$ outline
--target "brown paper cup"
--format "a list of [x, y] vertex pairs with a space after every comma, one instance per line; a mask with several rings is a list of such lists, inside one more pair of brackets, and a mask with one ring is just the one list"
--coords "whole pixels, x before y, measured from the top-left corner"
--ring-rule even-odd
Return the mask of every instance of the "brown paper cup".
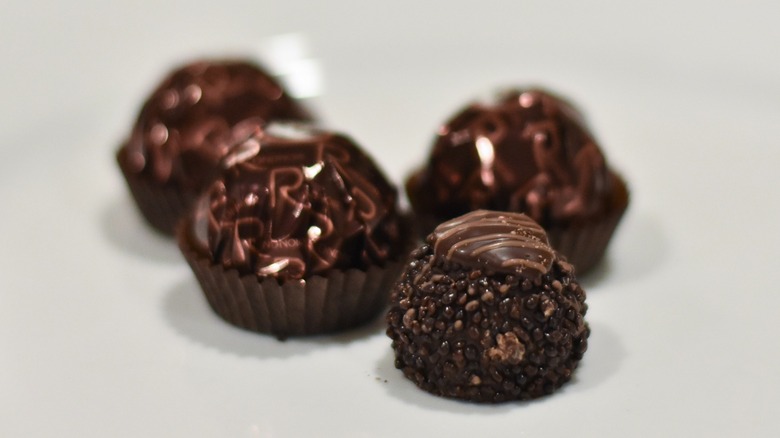
[[127, 170], [124, 165], [122, 156], [124, 148], [120, 150], [117, 154], [117, 160], [133, 197], [142, 215], [152, 227], [166, 235], [173, 236], [176, 225], [180, 219], [192, 205], [197, 195], [170, 185], [165, 185], [151, 181]]
[[616, 229], [628, 205], [628, 193], [626, 185], [616, 173], [610, 174], [614, 188], [610, 201], [610, 211], [605, 215], [580, 224], [564, 227], [553, 226], [546, 229], [551, 246], [560, 253], [566, 256], [568, 262], [575, 267], [577, 274], [582, 275], [594, 267], [603, 257], [610, 240]]
[[383, 267], [373, 266], [365, 271], [357, 269], [333, 270], [326, 275], [315, 275], [304, 280], [280, 282], [274, 278], [261, 278], [254, 275], [240, 275], [236, 269], [226, 269], [201, 255], [192, 248], [186, 234], [187, 224], [182, 224], [178, 231], [179, 246], [202, 288], [210, 307], [224, 320], [236, 326], [253, 331], [272, 334], [282, 340], [290, 336], [305, 336], [339, 331], [358, 326], [376, 317], [387, 305], [391, 288], [400, 275], [403, 263], [399, 261], [390, 263]]

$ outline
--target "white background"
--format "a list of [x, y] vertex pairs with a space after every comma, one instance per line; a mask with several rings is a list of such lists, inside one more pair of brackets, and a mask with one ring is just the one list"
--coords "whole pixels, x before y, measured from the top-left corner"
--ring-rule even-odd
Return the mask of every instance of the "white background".
[[[0, 436], [337, 436], [703, 436], [780, 436], [780, 321], [780, 287], [776, 278], [780, 243], [777, 167], [780, 162], [780, 9], [775, 2], [497, 2], [331, 1], [53, 2], [5, 0], [0, 7], [0, 407]], [[146, 94], [173, 64], [199, 55], [258, 54], [270, 36], [292, 33], [304, 36], [323, 73], [323, 94], [312, 102], [324, 120], [356, 137], [397, 183], [425, 158], [436, 126], [468, 100], [505, 85], [542, 84], [572, 98], [585, 112], [611, 163], [629, 179], [633, 202], [602, 266], [583, 281], [589, 295], [590, 348], [574, 380], [555, 395], [535, 402], [483, 407], [440, 399], [419, 391], [395, 370], [382, 322], [342, 336], [283, 342], [230, 328], [210, 313], [174, 244], [148, 230], [137, 215], [112, 157]]]

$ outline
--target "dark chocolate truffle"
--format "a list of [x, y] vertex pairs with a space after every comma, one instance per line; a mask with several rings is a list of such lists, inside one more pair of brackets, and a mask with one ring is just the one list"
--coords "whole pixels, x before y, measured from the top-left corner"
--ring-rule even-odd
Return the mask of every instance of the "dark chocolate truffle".
[[483, 209], [523, 212], [540, 224], [547, 231], [551, 244], [583, 273], [595, 265], [601, 258], [614, 231], [628, 204], [628, 192], [622, 179], [610, 169], [594, 138], [587, 129], [580, 114], [564, 100], [543, 91], [531, 89], [510, 91], [501, 95], [493, 103], [469, 105], [440, 128], [427, 165], [407, 180], [406, 189], [423, 235], [431, 231], [438, 223], [477, 209]]
[[242, 61], [202, 61], [189, 64], [175, 70], [165, 78], [144, 104], [129, 137], [117, 154], [117, 160], [140, 210], [151, 225], [166, 234], [173, 234], [174, 225], [196, 198], [217, 176], [221, 159], [233, 139], [232, 131], [239, 122], [261, 124], [276, 119], [309, 120], [310, 114], [288, 95], [278, 83], [256, 65]]
[[436, 395], [478, 402], [491, 403], [535, 398], [549, 394], [569, 380], [587, 348], [589, 329], [584, 319], [587, 308], [584, 292], [577, 282], [572, 265], [562, 259], [550, 246], [543, 229], [524, 214], [479, 210], [441, 224], [427, 237], [426, 244], [412, 252], [412, 258], [392, 293], [387, 332], [396, 356], [395, 365], [419, 387]]
[[272, 123], [233, 145], [223, 160], [224, 173], [210, 187], [179, 229], [179, 244], [202, 286], [211, 307], [227, 321], [243, 328], [279, 336], [316, 334], [353, 327], [377, 315], [387, 303], [390, 289], [402, 267], [408, 236], [397, 206], [397, 192], [367, 155], [345, 136], [291, 124]]

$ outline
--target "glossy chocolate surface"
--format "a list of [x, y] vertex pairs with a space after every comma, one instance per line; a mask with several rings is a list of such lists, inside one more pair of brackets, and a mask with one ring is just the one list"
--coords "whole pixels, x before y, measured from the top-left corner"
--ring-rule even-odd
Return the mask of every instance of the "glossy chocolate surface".
[[439, 222], [478, 209], [524, 212], [545, 227], [552, 221], [572, 221], [601, 214], [608, 208], [606, 199], [612, 189], [605, 160], [592, 136], [586, 128], [579, 113], [564, 100], [541, 90], [530, 89], [509, 91], [490, 103], [474, 103], [461, 111], [440, 128], [427, 166], [412, 177], [407, 184], [410, 200], [416, 213], [433, 217]]
[[542, 228], [524, 214], [479, 210], [443, 223], [437, 227], [429, 237], [429, 242], [433, 247], [435, 257], [477, 269], [484, 268], [490, 271], [514, 274], [522, 274], [528, 271], [538, 274], [548, 273], [554, 258], [554, 253]]
[[397, 193], [373, 162], [348, 138], [338, 134], [310, 129], [299, 125], [274, 123], [233, 144], [223, 160], [223, 167], [229, 169], [210, 188], [196, 205], [193, 228], [194, 246], [217, 263], [245, 274], [276, 277], [282, 279], [299, 279], [333, 269], [364, 268], [398, 259], [405, 248], [397, 206]]
[[258, 125], [274, 119], [309, 120], [310, 114], [286, 93], [278, 83], [256, 65], [242, 61], [202, 61], [189, 64], [174, 71], [166, 77], [145, 103], [120, 156], [120, 162], [126, 172], [146, 175], [153, 181], [199, 191], [214, 179], [219, 161], [225, 153], [233, 135], [232, 130], [238, 123], [249, 119]]

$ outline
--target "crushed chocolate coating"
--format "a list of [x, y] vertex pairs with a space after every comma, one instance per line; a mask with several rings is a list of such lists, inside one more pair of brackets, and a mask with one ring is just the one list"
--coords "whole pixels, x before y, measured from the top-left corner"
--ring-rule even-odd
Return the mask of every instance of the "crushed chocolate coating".
[[[439, 130], [426, 165], [410, 176], [406, 183], [406, 189], [423, 238], [439, 223], [478, 209], [519, 212], [526, 214], [548, 231], [553, 248], [564, 251], [570, 258], [576, 251], [570, 250], [566, 241], [574, 239], [564, 231], [598, 226], [603, 223], [617, 223], [628, 202], [625, 185], [621, 179], [611, 171], [596, 141], [587, 128], [580, 113], [565, 100], [540, 89], [517, 89], [503, 93], [491, 102], [470, 104], [445, 123]], [[594, 248], [580, 260], [572, 260], [578, 266], [591, 266], [600, 258], [604, 248]], [[609, 237], [592, 239], [605, 247]]]
[[177, 68], [164, 79], [144, 104], [128, 139], [119, 154], [120, 164], [127, 173], [143, 175], [156, 182], [198, 192], [205, 188], [217, 176], [219, 161], [226, 152], [232, 129], [240, 122], [253, 118], [259, 125], [274, 119], [311, 120], [310, 113], [287, 94], [278, 83], [258, 66], [244, 61], [198, 61]]
[[260, 277], [273, 277], [280, 280], [301, 279], [333, 269], [366, 269], [370, 266], [381, 266], [401, 258], [406, 247], [401, 216], [397, 208], [397, 192], [372, 161], [348, 138], [342, 135], [288, 123], [273, 123], [232, 145], [222, 162], [226, 170], [197, 203], [193, 215], [191, 235], [194, 248], [217, 264]]
[[490, 274], [483, 270], [470, 268], [435, 256], [432, 242], [412, 252], [412, 258], [392, 293], [387, 332], [396, 356], [395, 365], [411, 380], [421, 388], [436, 395], [478, 402], [491, 403], [538, 398], [551, 393], [569, 380], [587, 348], [587, 341], [590, 331], [584, 319], [587, 308], [585, 293], [576, 281], [573, 266], [556, 256], [548, 272], [531, 278], [521, 275], [501, 273]]

